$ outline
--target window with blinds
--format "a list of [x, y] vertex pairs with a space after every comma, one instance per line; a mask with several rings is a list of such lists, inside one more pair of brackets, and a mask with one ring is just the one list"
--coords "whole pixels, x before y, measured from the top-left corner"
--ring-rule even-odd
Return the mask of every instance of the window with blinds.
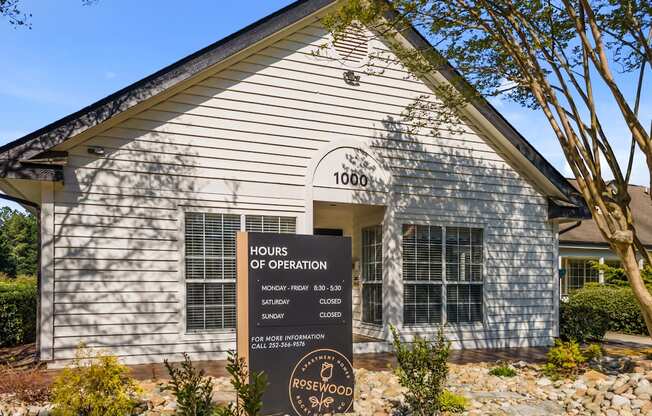
[[444, 322], [457, 323], [482, 321], [483, 277], [483, 229], [456, 227], [447, 227], [413, 224], [403, 224], [402, 237], [404, 294], [404, 321], [405, 325], [426, 324], [439, 324]]
[[241, 228], [240, 215], [216, 214], [188, 212], [185, 216], [185, 266], [186, 288], [186, 328], [190, 331], [235, 328], [235, 312], [236, 245], [235, 241], [236, 233]]
[[442, 242], [442, 228], [437, 226], [408, 224], [403, 226], [403, 237], [402, 241], [403, 257], [404, 303], [404, 324], [442, 323], [442, 290], [443, 280], [442, 255], [443, 251]]
[[382, 227], [379, 225], [362, 229], [362, 255], [361, 259], [362, 277], [362, 321], [374, 324], [382, 324]]
[[252, 232], [288, 233], [292, 234], [296, 233], [296, 218], [292, 217], [269, 216], [257, 215], [247, 215], [245, 221], [245, 230]]
[[202, 331], [235, 328], [236, 322], [236, 233], [244, 228], [248, 231], [282, 233], [296, 233], [296, 218], [290, 217], [251, 215], [246, 215], [244, 227], [240, 215], [187, 212], [185, 216], [185, 268], [186, 290], [186, 327], [188, 331]]

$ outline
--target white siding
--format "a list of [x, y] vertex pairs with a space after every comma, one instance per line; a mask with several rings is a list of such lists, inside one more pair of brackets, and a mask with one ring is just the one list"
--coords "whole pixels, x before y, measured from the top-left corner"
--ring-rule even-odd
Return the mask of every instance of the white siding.
[[[336, 61], [312, 56], [314, 48], [324, 42], [325, 31], [315, 23], [141, 113], [70, 150], [70, 163], [65, 169], [65, 186], [54, 194], [54, 328], [53, 335], [54, 359], [69, 359], [81, 340], [91, 347], [103, 347], [131, 362], [157, 361], [168, 355], [189, 352], [196, 358], [220, 358], [223, 351], [233, 347], [234, 333], [192, 335], [183, 333], [183, 274], [180, 270], [181, 207], [217, 212], [256, 213], [297, 216], [299, 224], [303, 223], [306, 174], [312, 158], [330, 142], [353, 138], [373, 148], [394, 176], [393, 213], [396, 223], [434, 223], [485, 228], [486, 253], [485, 292], [485, 324], [450, 328], [449, 335], [459, 346], [516, 346], [549, 344], [553, 331], [553, 270], [555, 266], [553, 228], [547, 221], [547, 201], [471, 125], [442, 129], [435, 138], [426, 133], [407, 137], [400, 114], [413, 98], [432, 93], [423, 82], [406, 78], [407, 73], [395, 63], [378, 76], [362, 75], [361, 86], [349, 86], [342, 81], [342, 65]], [[103, 146], [108, 154], [102, 158], [87, 153], [87, 146]]]

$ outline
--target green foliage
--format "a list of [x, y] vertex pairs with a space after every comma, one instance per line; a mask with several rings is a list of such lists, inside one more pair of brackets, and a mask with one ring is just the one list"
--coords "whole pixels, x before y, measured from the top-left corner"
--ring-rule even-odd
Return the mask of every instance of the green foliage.
[[506, 363], [501, 363], [501, 364], [497, 366], [492, 368], [489, 370], [489, 374], [492, 375], [500, 377], [513, 377], [517, 375], [517, 373], [516, 369]]
[[407, 389], [405, 396], [406, 404], [414, 415], [421, 416], [430, 416], [442, 410], [442, 395], [444, 391], [444, 387], [448, 374], [447, 360], [450, 352], [450, 344], [444, 337], [441, 326], [433, 342], [417, 336], [411, 347], [402, 342], [396, 328], [391, 327], [393, 338], [393, 344], [398, 364], [396, 372], [400, 385]]
[[9, 279], [5, 277], [0, 277], [0, 346], [10, 346], [33, 342], [35, 338], [36, 329], [37, 295], [36, 279], [29, 277], [21, 277], [14, 279]]
[[596, 307], [598, 305], [590, 305], [574, 301], [560, 302], [560, 337], [565, 340], [574, 340], [580, 342], [585, 342], [589, 340], [602, 340], [610, 326], [610, 322], [609, 315], [606, 310]]
[[37, 271], [38, 257], [37, 226], [36, 218], [33, 215], [15, 210], [8, 207], [2, 207], [0, 210], [0, 271], [11, 277], [18, 275], [36, 275]]
[[[623, 268], [614, 267], [607, 264], [601, 264], [598, 262], [591, 262], [591, 266], [595, 269], [603, 273], [605, 284], [610, 286], [625, 287], [629, 287], [629, 282]], [[648, 286], [652, 286], [652, 268], [647, 264], [642, 270], [641, 276], [644, 282]]]
[[453, 393], [448, 390], [444, 390], [440, 396], [440, 410], [443, 412], [448, 412], [454, 414], [463, 412], [468, 408], [469, 404], [469, 400], [463, 396]]
[[215, 406], [212, 402], [213, 388], [213, 381], [211, 377], [206, 377], [204, 370], [197, 370], [193, 365], [188, 355], [184, 353], [184, 360], [179, 367], [175, 367], [169, 363], [167, 359], [163, 361], [170, 375], [170, 383], [164, 389], [172, 392], [176, 399], [177, 403], [177, 413], [181, 416], [208, 416], [213, 414], [215, 410]]
[[606, 330], [631, 334], [647, 335], [647, 329], [638, 304], [632, 290], [628, 287], [618, 287], [595, 284], [590, 284], [571, 293], [567, 302], [562, 303], [560, 312], [561, 320], [560, 335], [565, 339], [574, 339], [581, 342], [589, 339], [596, 340], [601, 340]]
[[583, 350], [583, 354], [586, 358], [589, 361], [594, 360], [598, 360], [604, 356], [602, 348], [599, 344], [590, 344]]
[[52, 401], [55, 406], [53, 416], [122, 416], [131, 414], [137, 404], [137, 398], [140, 390], [134, 379], [129, 376], [129, 371], [127, 367], [119, 363], [116, 357], [100, 354], [93, 355], [81, 345], [71, 366], [63, 370], [54, 381], [52, 392]]
[[249, 373], [244, 359], [238, 357], [236, 353], [229, 352], [228, 363], [226, 368], [231, 377], [231, 383], [236, 391], [237, 399], [236, 403], [231, 403], [227, 406], [217, 409], [216, 414], [219, 416], [255, 416], [259, 415], [262, 407], [262, 398], [268, 384], [266, 375], [262, 372], [255, 372]]
[[574, 341], [569, 341], [565, 342], [560, 340], [555, 340], [555, 346], [548, 351], [547, 358], [547, 362], [543, 370], [545, 374], [553, 378], [566, 377], [572, 377], [576, 375], [580, 372], [587, 360], [587, 358], [582, 352], [578, 343]]

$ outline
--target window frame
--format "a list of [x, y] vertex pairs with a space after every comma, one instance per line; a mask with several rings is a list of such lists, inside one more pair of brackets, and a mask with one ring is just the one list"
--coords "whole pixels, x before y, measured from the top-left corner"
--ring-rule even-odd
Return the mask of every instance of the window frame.
[[[360, 227], [360, 292], [360, 301], [361, 307], [360, 314], [360, 322], [365, 325], [370, 325], [378, 327], [382, 327], [385, 319], [383, 307], [384, 300], [383, 295], [383, 290], [384, 284], [383, 280], [384, 240], [383, 242], [384, 229], [383, 224], [378, 224]], [[374, 247], [379, 244], [380, 248], [380, 261], [373, 262], [381, 267], [380, 280], [365, 281], [364, 274], [365, 265], [363, 260], [365, 247], [364, 244], [364, 234], [365, 230], [371, 229], [378, 228], [380, 238], [379, 243], [375, 243]], [[381, 312], [381, 322], [371, 322], [364, 320], [365, 305], [364, 290], [365, 286], [380, 286]]]
[[[178, 230], [178, 249], [179, 257], [178, 276], [180, 287], [178, 305], [179, 303], [180, 335], [185, 337], [194, 339], [208, 337], [212, 339], [224, 337], [224, 340], [232, 340], [236, 333], [237, 327], [237, 285], [236, 288], [236, 327], [232, 328], [226, 328], [206, 329], [200, 330], [187, 328], [187, 282], [185, 269], [186, 267], [186, 237], [185, 233], [186, 223], [185, 219], [187, 213], [196, 213], [222, 215], [236, 215], [240, 217], [240, 227], [238, 231], [242, 232], [245, 231], [246, 221], [246, 216], [273, 216], [291, 218], [295, 219], [295, 235], [299, 229], [300, 217], [297, 213], [291, 212], [261, 211], [248, 212], [240, 210], [237, 211], [228, 209], [211, 207], [182, 206], [178, 210], [179, 227]], [[190, 282], [199, 282], [199, 279], [190, 279]], [[232, 280], [237, 283], [237, 278]]]
[[[568, 296], [573, 291], [583, 288], [587, 283], [587, 279], [586, 272], [588, 264], [589, 261], [597, 262], [604, 265], [606, 262], [603, 257], [577, 256], [567, 256], [562, 258], [562, 266], [565, 270], [565, 273], [561, 287], [561, 296]], [[571, 271], [572, 267], [571, 263], [575, 261], [583, 261], [583, 281], [581, 286], [572, 288], [570, 287], [571, 279]], [[601, 278], [602, 272], [596, 271], [597, 275], [596, 276], [597, 280], [588, 283], [601, 283], [602, 277]], [[609, 259], [610, 262], [613, 259]]]
[[[399, 270], [403, 292], [405, 289], [405, 284], [408, 283], [440, 285], [442, 289], [441, 312], [442, 320], [441, 325], [448, 327], [471, 327], [486, 326], [487, 313], [486, 312], [487, 305], [486, 300], [486, 264], [488, 252], [487, 243], [487, 234], [490, 229], [488, 224], [482, 223], [471, 225], [451, 222], [431, 221], [404, 221], [399, 223], [400, 237], [400, 245], [401, 266]], [[470, 322], [452, 323], [448, 322], [447, 309], [447, 287], [448, 283], [446, 273], [446, 228], [452, 228], [454, 227], [458, 228], [477, 229], [482, 229], [482, 264], [481, 281], [475, 281], [462, 282], [466, 284], [482, 285], [482, 320]], [[442, 278], [441, 282], [435, 281], [428, 281], [406, 280], [403, 274], [403, 262], [404, 258], [403, 247], [403, 227], [408, 225], [435, 227], [441, 227], [442, 231]], [[405, 316], [402, 316], [401, 325], [406, 328], [413, 329], [431, 328], [438, 323], [405, 323]], [[401, 300], [402, 306], [401, 310], [404, 314], [404, 294], [401, 294]], [[451, 284], [461, 283], [458, 281], [452, 281]]]

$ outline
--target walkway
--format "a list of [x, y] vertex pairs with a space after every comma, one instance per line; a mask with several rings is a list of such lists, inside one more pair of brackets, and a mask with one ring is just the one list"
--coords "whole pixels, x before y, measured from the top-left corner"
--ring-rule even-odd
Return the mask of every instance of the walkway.
[[609, 343], [618, 344], [622, 344], [626, 346], [632, 347], [647, 348], [652, 348], [652, 337], [647, 336], [635, 335], [624, 334], [613, 332], [608, 332], [605, 336], [605, 341]]

